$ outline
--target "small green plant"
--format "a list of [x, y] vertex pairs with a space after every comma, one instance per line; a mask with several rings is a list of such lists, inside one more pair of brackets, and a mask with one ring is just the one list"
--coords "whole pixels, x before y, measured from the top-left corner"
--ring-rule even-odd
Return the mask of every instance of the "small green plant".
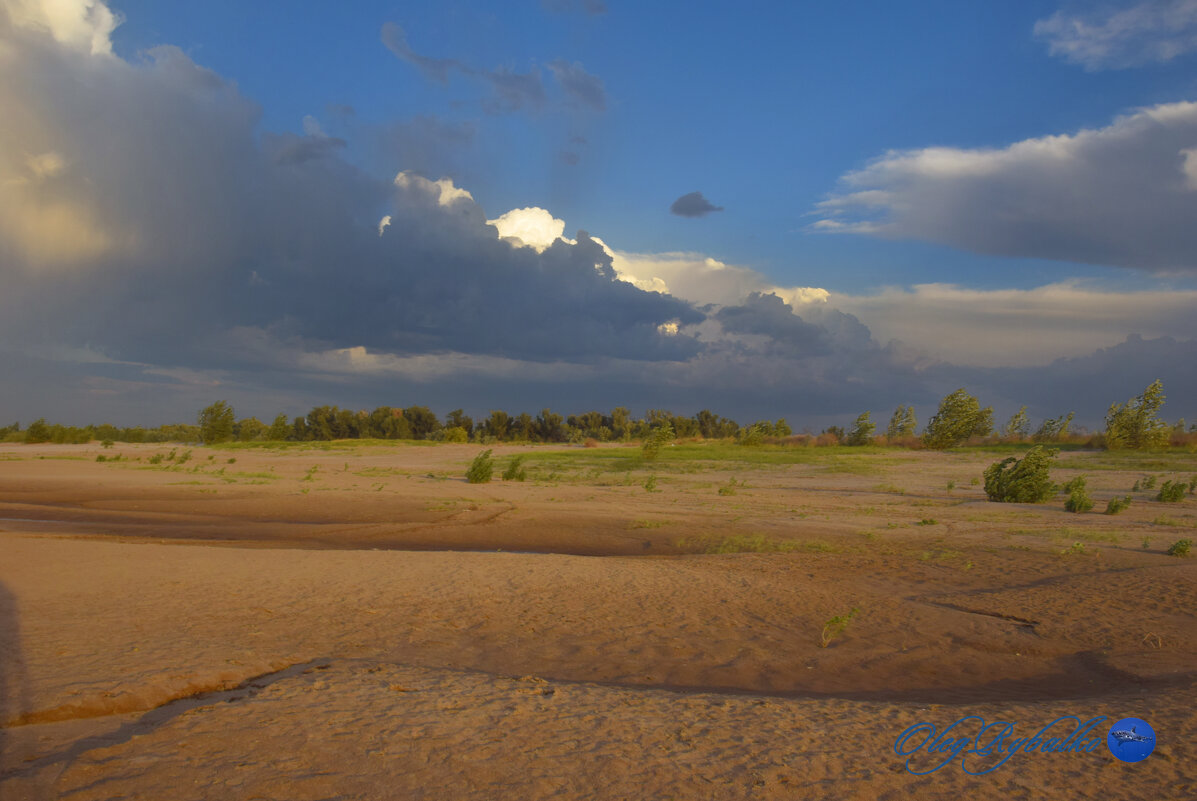
[[950, 491], [954, 490], [956, 486], [956, 482], [953, 480], [949, 480], [946, 485], [946, 490]]
[[525, 481], [527, 476], [526, 469], [522, 466], [526, 456], [520, 454], [511, 458], [506, 467], [502, 476], [504, 481]]
[[1172, 544], [1167, 551], [1167, 555], [1179, 557], [1186, 557], [1190, 555], [1191, 549], [1193, 544], [1191, 539], [1180, 539]]
[[832, 640], [841, 634], [860, 610], [855, 607], [845, 614], [834, 616], [826, 621], [823, 628], [820, 641], [820, 647], [824, 648], [828, 647]]
[[1023, 458], [1009, 457], [993, 464], [984, 471], [985, 491], [989, 501], [1021, 503], [1040, 503], [1049, 500], [1056, 492], [1056, 487], [1050, 480], [1051, 463], [1058, 453], [1058, 449], [1036, 445]]
[[648, 492], [656, 492], [657, 483], [657, 479], [655, 475], [650, 475], [643, 485], [644, 489]]
[[1141, 482], [1138, 480], [1136, 480], [1131, 489], [1132, 492], [1136, 492], [1140, 491], [1141, 487]]
[[922, 518], [916, 525], [923, 526], [928, 526], [937, 524], [937, 521], [933, 518]]
[[164, 455], [160, 453], [155, 454], [148, 459], [149, 464], [156, 465], [161, 463], [164, 459]]
[[728, 481], [728, 484], [719, 486], [717, 493], [721, 496], [733, 496], [737, 494], [737, 481], [733, 478]]
[[1063, 555], [1083, 555], [1087, 553], [1085, 545], [1081, 542], [1074, 542], [1070, 547], [1060, 552]]
[[758, 424], [754, 424], [743, 430], [738, 443], [744, 446], [754, 447], [762, 445], [764, 441], [765, 432], [762, 426]]
[[1188, 489], [1190, 494], [1197, 494], [1197, 474], [1191, 477], [1188, 485]]
[[176, 464], [181, 465], [190, 460], [192, 455], [192, 451], [190, 449], [183, 452], [177, 459]]
[[1125, 510], [1131, 505], [1132, 497], [1128, 495], [1121, 498], [1117, 497], [1110, 499], [1104, 514], [1111, 515], [1117, 514]]
[[319, 465], [315, 465], [310, 467], [301, 481], [313, 481], [316, 473], [319, 469]]
[[491, 480], [493, 472], [493, 461], [491, 457], [492, 450], [487, 449], [476, 456], [467, 470], [466, 477], [468, 483], [474, 484], [487, 483]]
[[1083, 476], [1074, 479], [1068, 483], [1069, 495], [1064, 504], [1066, 510], [1073, 513], [1082, 513], [1093, 509], [1094, 503], [1086, 491], [1086, 482]]
[[107, 457], [103, 454], [99, 454], [98, 456], [97, 454], [95, 461], [98, 462], [105, 462], [107, 461]]
[[1144, 537], [1142, 541], [1142, 546], [1143, 550], [1150, 550], [1150, 537]]
[[235, 464], [237, 460], [235, 457], [231, 457], [227, 460], [227, 464]]
[[1178, 481], [1167, 480], [1161, 486], [1156, 498], [1157, 501], [1173, 503], [1183, 501], [1188, 489], [1188, 484]]
[[643, 458], [647, 460], [655, 460], [659, 454], [660, 449], [674, 440], [675, 434], [671, 423], [667, 421], [653, 429], [643, 442], [641, 450]]
[[1154, 475], [1149, 475], [1140, 481], [1142, 490], [1149, 490], [1155, 488], [1157, 481], [1157, 477]]
[[101, 442], [101, 446], [106, 449], [111, 449], [114, 445], [114, 441], [111, 439], [105, 439]]

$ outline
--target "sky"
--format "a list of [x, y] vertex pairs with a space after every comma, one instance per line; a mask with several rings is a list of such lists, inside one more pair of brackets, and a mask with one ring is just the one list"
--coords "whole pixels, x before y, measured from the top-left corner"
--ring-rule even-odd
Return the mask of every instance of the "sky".
[[470, 412], [666, 408], [687, 415], [706, 407], [742, 421], [785, 416], [797, 430], [847, 423], [866, 409], [883, 423], [896, 405], [911, 403], [925, 422], [941, 396], [964, 385], [1003, 419], [1025, 404], [1033, 420], [1075, 411], [1081, 424], [1099, 428], [1106, 408], [1163, 379], [1169, 419], [1197, 414], [1197, 0], [1102, 3], [622, 3], [617, 0], [525, 0], [521, 2], [171, 3], [119, 0], [0, 0], [0, 375], [0, 418], [155, 424], [190, 419], [211, 400], [228, 399], [242, 416], [298, 415], [321, 403], [353, 408], [419, 405]]

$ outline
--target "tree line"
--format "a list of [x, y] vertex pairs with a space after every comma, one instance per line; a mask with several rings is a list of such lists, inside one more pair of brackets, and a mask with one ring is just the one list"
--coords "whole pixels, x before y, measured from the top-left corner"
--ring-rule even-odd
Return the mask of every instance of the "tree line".
[[[254, 417], [237, 419], [233, 407], [222, 399], [200, 410], [196, 424], [121, 428], [107, 424], [78, 427], [48, 424], [41, 418], [22, 430], [18, 423], [0, 429], [0, 441], [37, 443], [136, 442], [182, 442], [327, 441], [344, 439], [423, 440], [466, 443], [518, 442], [567, 443], [692, 439], [733, 440], [745, 445], [794, 441], [794, 433], [784, 418], [744, 425], [706, 409], [687, 417], [664, 410], [651, 410], [637, 418], [625, 407], [565, 416], [546, 408], [536, 415], [492, 410], [486, 418], [476, 421], [459, 408], [440, 418], [426, 406], [383, 407], [357, 411], [328, 405], [315, 407], [304, 416], [277, 415], [269, 424]], [[944, 397], [920, 435], [913, 405], [898, 405], [881, 435], [868, 410], [860, 414], [849, 428], [830, 426], [819, 435], [801, 434], [803, 442], [830, 445], [896, 445], [944, 449], [979, 440], [1061, 442], [1078, 436], [1072, 430], [1073, 412], [1046, 419], [1033, 431], [1024, 405], [1003, 425], [995, 427], [992, 408], [983, 406], [962, 387]], [[1171, 425], [1158, 416], [1165, 399], [1161, 382], [1156, 380], [1138, 397], [1110, 406], [1102, 432], [1083, 441], [1095, 447], [1140, 449], [1165, 446], [1171, 441], [1189, 441], [1197, 426], [1186, 429], [1183, 419]]]

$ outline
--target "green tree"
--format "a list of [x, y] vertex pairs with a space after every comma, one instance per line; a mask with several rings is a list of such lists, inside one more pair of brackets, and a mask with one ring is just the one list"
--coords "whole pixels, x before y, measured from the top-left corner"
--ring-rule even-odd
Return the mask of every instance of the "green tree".
[[1029, 434], [1029, 421], [1026, 412], [1026, 407], [1024, 404], [1010, 419], [1003, 428], [1002, 433], [1003, 436], [1010, 439], [1023, 439]]
[[264, 438], [268, 430], [267, 426], [256, 418], [252, 417], [241, 420], [235, 425], [235, 435], [237, 440], [243, 442], [255, 441]]
[[940, 404], [937, 412], [931, 419], [923, 436], [924, 442], [928, 447], [939, 449], [955, 447], [973, 436], [985, 436], [992, 431], [992, 411], [990, 407], [981, 408], [977, 399], [968, 393], [963, 387], [944, 397]]
[[291, 428], [285, 413], [279, 413], [274, 419], [268, 431], [268, 439], [272, 441], [282, 441], [287, 439], [291, 432]]
[[875, 424], [871, 421], [870, 412], [866, 411], [857, 417], [851, 430], [845, 439], [845, 444], [852, 446], [857, 446], [868, 445], [875, 430]]
[[474, 423], [472, 418], [464, 413], [463, 409], [457, 409], [447, 413], [445, 427], [450, 428], [454, 427], [463, 429], [468, 436], [474, 431]]
[[436, 416], [427, 406], [412, 406], [404, 409], [404, 415], [410, 426], [414, 439], [425, 439], [431, 434], [441, 428], [440, 423]]
[[644, 459], [651, 460], [657, 457], [661, 448], [675, 440], [675, 434], [670, 421], [664, 421], [650, 432], [642, 444], [642, 454]]
[[1157, 416], [1165, 400], [1161, 381], [1157, 379], [1147, 387], [1143, 394], [1122, 404], [1112, 404], [1106, 414], [1105, 447], [1113, 449], [1137, 449], [1159, 447], [1168, 444], [1169, 426]]
[[501, 441], [507, 440], [509, 436], [509, 431], [511, 424], [511, 418], [505, 411], [497, 410], [492, 410], [489, 416], [482, 424], [482, 428], [485, 435]]
[[913, 436], [915, 435], [917, 424], [913, 406], [899, 405], [892, 415], [886, 430], [886, 438], [891, 439]]
[[198, 424], [200, 431], [200, 439], [205, 444], [213, 444], [232, 440], [234, 435], [234, 425], [235, 417], [233, 408], [226, 401], [222, 400], [214, 403], [200, 411], [198, 418]]
[[25, 443], [34, 444], [49, 442], [52, 438], [52, 433], [44, 418], [39, 418], [29, 425], [25, 433]]
[[1039, 429], [1031, 436], [1035, 442], [1055, 442], [1066, 436], [1074, 416], [1074, 411], [1056, 418], [1044, 420]]
[[534, 430], [536, 437], [543, 442], [564, 442], [567, 438], [563, 416], [552, 412], [549, 408], [545, 408], [536, 418]]

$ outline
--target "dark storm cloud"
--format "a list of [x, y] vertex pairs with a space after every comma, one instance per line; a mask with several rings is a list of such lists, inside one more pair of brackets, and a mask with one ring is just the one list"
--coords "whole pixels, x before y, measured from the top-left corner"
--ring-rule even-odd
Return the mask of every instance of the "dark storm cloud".
[[771, 350], [782, 350], [794, 355], [822, 355], [828, 352], [828, 346], [824, 336], [826, 332], [819, 326], [808, 323], [794, 313], [791, 307], [776, 295], [753, 292], [741, 306], [725, 306], [713, 315], [727, 333], [766, 336], [772, 343]]
[[[0, 88], [0, 105], [23, 110], [0, 131], [0, 154], [24, 163], [22, 182], [5, 184], [0, 200], [21, 224], [0, 226], [0, 332], [9, 348], [45, 343], [90, 347], [115, 360], [209, 369], [247, 365], [248, 357], [229, 346], [229, 331], [258, 330], [311, 349], [366, 347], [372, 352], [409, 354], [454, 351], [527, 359], [686, 359], [700, 349], [693, 337], [660, 333], [658, 326], [669, 321], [698, 322], [704, 317], [684, 302], [616, 280], [607, 253], [583, 233], [540, 252], [501, 241], [474, 200], [447, 181], [436, 183], [408, 173], [394, 183], [369, 177], [339, 158], [340, 142], [323, 136], [255, 136], [259, 109], [212, 73], [197, 66], [177, 49], [159, 49], [140, 65], [63, 51], [47, 40], [15, 43], [23, 69]], [[386, 213], [392, 219], [379, 235], [379, 219]]]
[[674, 201], [670, 208], [671, 213], [680, 216], [691, 218], [701, 217], [713, 212], [724, 211], [723, 207], [715, 206], [706, 199], [701, 192], [696, 191], [681, 196]]

